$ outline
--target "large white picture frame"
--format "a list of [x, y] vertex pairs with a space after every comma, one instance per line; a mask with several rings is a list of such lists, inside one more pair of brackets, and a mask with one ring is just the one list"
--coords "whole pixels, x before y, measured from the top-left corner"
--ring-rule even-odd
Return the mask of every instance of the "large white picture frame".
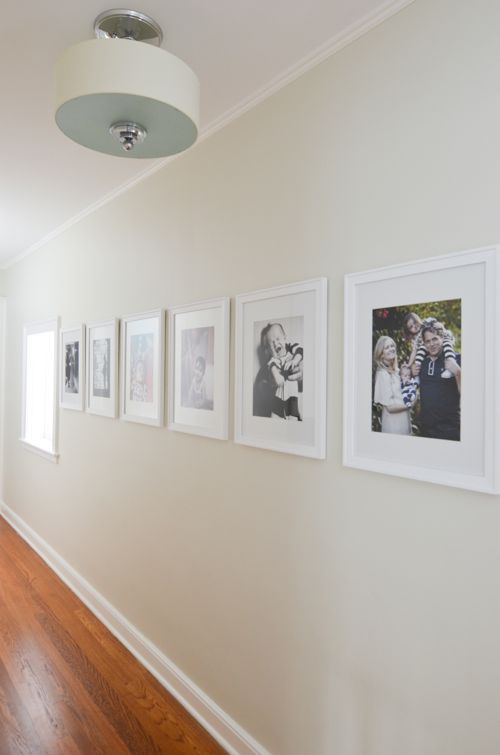
[[86, 412], [112, 418], [117, 417], [118, 379], [118, 344], [119, 322], [117, 318], [108, 321], [91, 324], [87, 326], [87, 405]]
[[127, 421], [159, 426], [163, 425], [164, 409], [164, 353], [165, 331], [165, 314], [163, 308], [154, 311], [126, 316], [121, 319], [120, 335], [121, 339], [120, 356], [120, 418]]
[[169, 414], [168, 429], [195, 434], [223, 440], [228, 438], [229, 367], [230, 303], [228, 298], [220, 298], [174, 308], [168, 310], [169, 326]]
[[72, 328], [60, 329], [60, 375], [59, 384], [60, 404], [62, 408], [83, 411], [85, 404], [85, 363], [86, 359], [85, 332], [85, 325], [81, 324]]
[[243, 444], [288, 453], [323, 459], [326, 454], [326, 377], [327, 355], [327, 278], [318, 279], [247, 293], [236, 297], [235, 442]]
[[[500, 426], [500, 406], [497, 398], [500, 354], [497, 345], [497, 335], [500, 319], [497, 302], [499, 294], [499, 245], [348, 275], [345, 280], [344, 436], [343, 462], [347, 466], [489, 493], [500, 493], [498, 446]], [[418, 377], [417, 399], [409, 411], [410, 431], [402, 431], [391, 426], [376, 433], [372, 418], [374, 402], [384, 402], [376, 393], [378, 351], [374, 323], [377, 316], [385, 317], [416, 303], [433, 303], [443, 313], [453, 305], [459, 313], [460, 333], [447, 332], [461, 348], [456, 358], [461, 366], [460, 375], [451, 361], [444, 364], [447, 323], [437, 323], [437, 353], [425, 350], [417, 367]], [[397, 395], [406, 371], [398, 370], [397, 362], [392, 377]], [[458, 389], [458, 406], [448, 400], [450, 388]], [[392, 331], [387, 331], [397, 356], [397, 339]], [[433, 326], [430, 330], [426, 326], [429, 347], [432, 351]], [[398, 399], [389, 408], [398, 410]], [[400, 341], [398, 347], [404, 351], [404, 343]], [[450, 422], [456, 426], [449, 431]]]

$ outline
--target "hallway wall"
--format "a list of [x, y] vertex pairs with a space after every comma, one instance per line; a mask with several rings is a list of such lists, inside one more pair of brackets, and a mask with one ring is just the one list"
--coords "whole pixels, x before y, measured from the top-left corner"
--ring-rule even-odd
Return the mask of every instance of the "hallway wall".
[[[498, 702], [500, 692], [499, 503], [496, 497], [342, 468], [343, 277], [345, 273], [499, 243], [500, 4], [491, 0], [419, 0], [377, 28], [8, 270], [7, 392], [4, 501], [229, 714], [275, 755], [499, 755]], [[22, 326], [25, 322], [60, 314], [64, 326], [244, 292], [320, 276], [329, 279], [328, 460], [317, 461], [70, 411], [60, 413], [60, 463], [54, 465], [25, 451], [20, 444]]]

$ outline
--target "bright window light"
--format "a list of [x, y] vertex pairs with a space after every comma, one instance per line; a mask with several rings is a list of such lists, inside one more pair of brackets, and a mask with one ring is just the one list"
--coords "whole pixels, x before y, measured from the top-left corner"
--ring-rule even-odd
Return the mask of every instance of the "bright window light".
[[49, 322], [27, 325], [24, 330], [24, 384], [23, 407], [23, 430], [22, 439], [25, 443], [50, 455], [56, 455], [56, 400], [57, 320]]

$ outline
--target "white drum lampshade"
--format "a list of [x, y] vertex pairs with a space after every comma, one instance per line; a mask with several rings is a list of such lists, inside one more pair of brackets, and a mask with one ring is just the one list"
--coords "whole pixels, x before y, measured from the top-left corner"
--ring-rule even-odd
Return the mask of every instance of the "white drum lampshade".
[[[113, 37], [85, 41], [67, 49], [58, 60], [56, 68], [56, 123], [69, 138], [88, 148], [112, 155], [139, 158], [156, 158], [176, 154], [188, 148], [196, 141], [199, 121], [199, 83], [195, 74], [184, 62], [161, 48], [130, 38]], [[108, 19], [113, 12], [101, 16]], [[121, 15], [135, 12], [120, 11]]]

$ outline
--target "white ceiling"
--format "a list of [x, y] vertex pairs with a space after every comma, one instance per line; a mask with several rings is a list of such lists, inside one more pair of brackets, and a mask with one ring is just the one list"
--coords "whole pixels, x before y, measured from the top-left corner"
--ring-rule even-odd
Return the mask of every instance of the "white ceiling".
[[[93, 152], [72, 142], [59, 132], [54, 120], [53, 69], [58, 55], [68, 46], [92, 37], [95, 16], [111, 7], [101, 0], [46, 0], [42, 3], [29, 1], [10, 4], [0, 49], [0, 87], [2, 122], [0, 184], [0, 266], [5, 266], [32, 250], [94, 206], [158, 165], [158, 161], [117, 158]], [[201, 134], [206, 134], [284, 82], [406, 5], [413, 0], [273, 0], [269, 2], [236, 0], [146, 0], [138, 6], [127, 6], [151, 16], [162, 26], [164, 33], [163, 47], [183, 59], [199, 76], [201, 88]]]

